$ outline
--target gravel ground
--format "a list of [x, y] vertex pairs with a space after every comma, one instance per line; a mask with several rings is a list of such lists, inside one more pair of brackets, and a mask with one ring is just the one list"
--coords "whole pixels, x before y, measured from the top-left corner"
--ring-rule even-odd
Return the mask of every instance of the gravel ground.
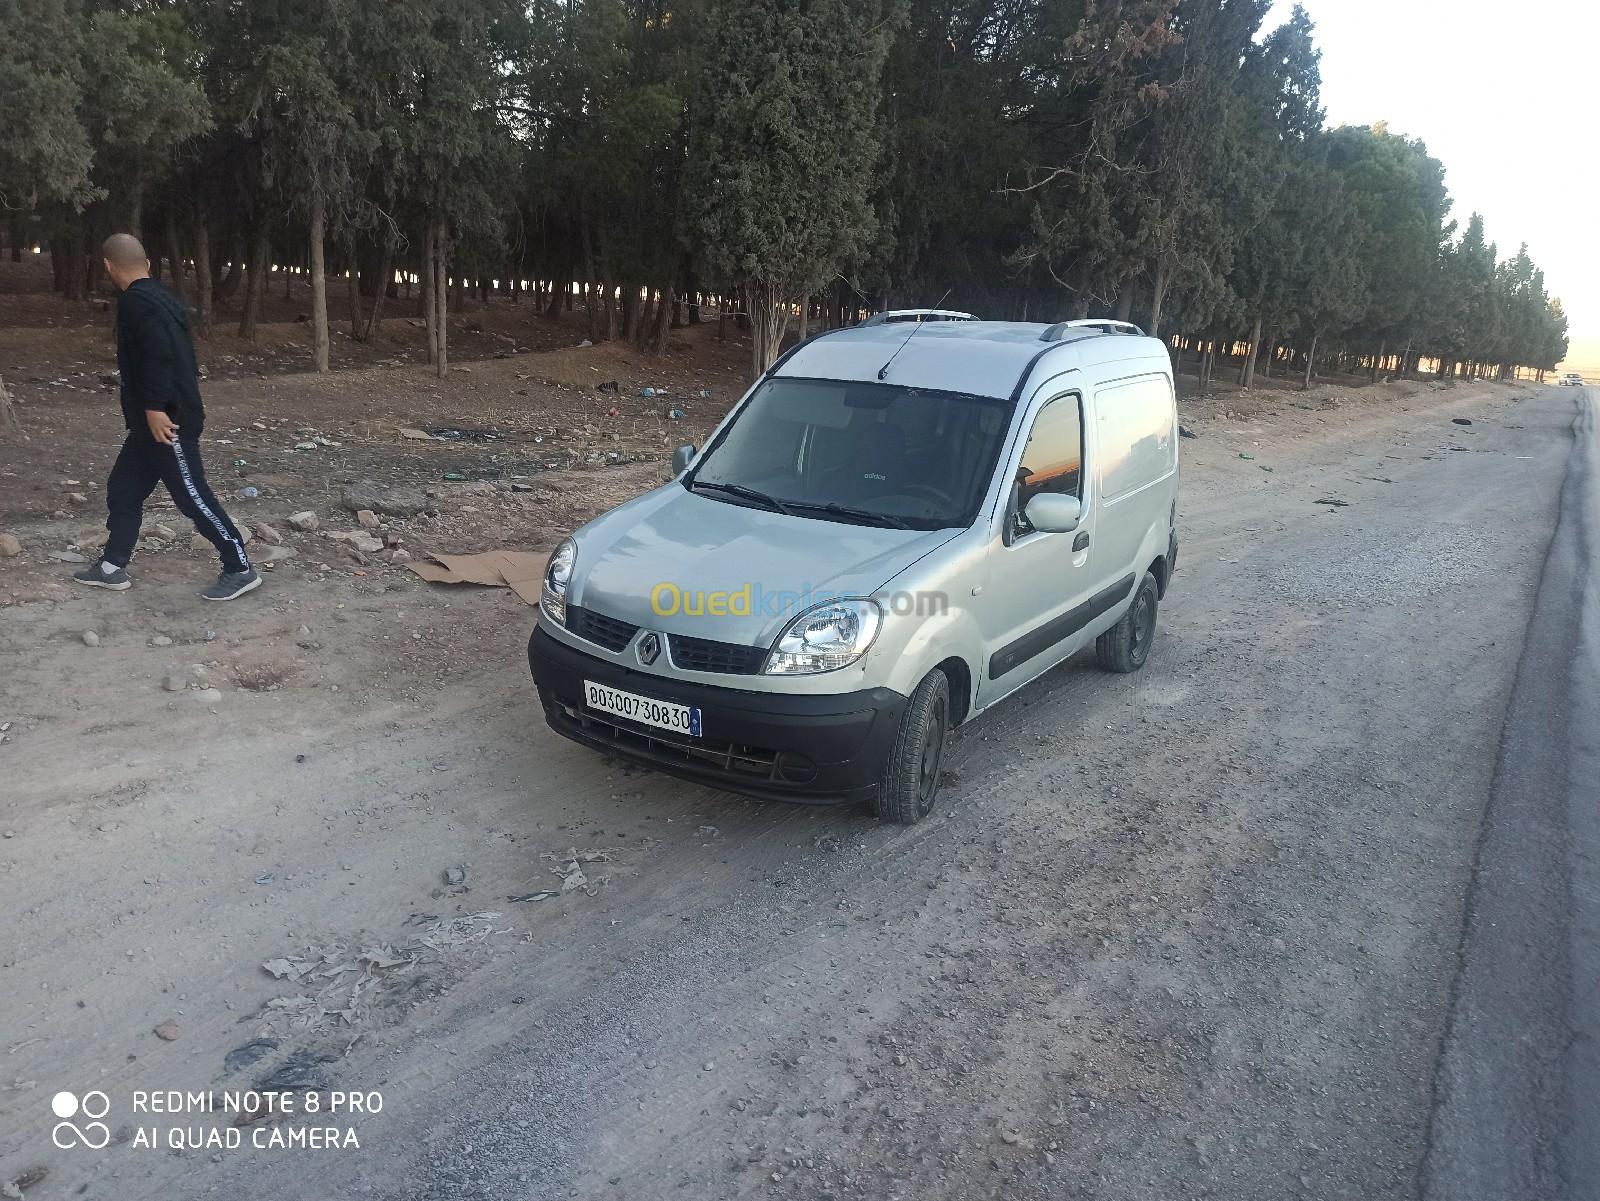
[[[754, 804], [602, 760], [545, 732], [525, 680], [526, 611], [502, 597], [377, 593], [340, 612], [334, 593], [306, 592], [363, 706], [327, 694], [234, 696], [203, 761], [164, 761], [143, 724], [99, 734], [103, 762], [73, 758], [105, 714], [79, 713], [30, 748], [30, 804], [3, 815], [22, 841], [2, 844], [8, 891], [25, 899], [2, 1013], [30, 1088], [0, 1095], [1, 1174], [48, 1169], [36, 1196], [207, 1197], [1352, 1198], [1416, 1195], [1481, 816], [1569, 448], [1573, 398], [1554, 389], [1477, 386], [1265, 413], [1187, 407], [1181, 557], [1150, 664], [1135, 677], [1106, 676], [1084, 658], [1062, 666], [961, 732], [940, 812], [913, 830], [881, 827], [858, 811]], [[111, 1095], [130, 1140], [132, 1088], [242, 1088], [300, 1054], [335, 1088], [381, 1090], [383, 1112], [350, 1118], [360, 1150], [53, 1152], [43, 1139], [51, 1090], [95, 1081]], [[273, 1017], [311, 986], [259, 970], [272, 957], [416, 946], [442, 920], [485, 914], [405, 967], [376, 969], [347, 1016]], [[371, 680], [389, 652], [377, 636], [422, 620], [457, 640], [450, 674], [435, 691], [388, 700]], [[70, 677], [79, 611], [57, 608], [31, 625], [30, 680]], [[262, 1036], [274, 1042], [254, 1067], [224, 1057]], [[145, 1032], [167, 1018], [183, 1027], [175, 1042]]]

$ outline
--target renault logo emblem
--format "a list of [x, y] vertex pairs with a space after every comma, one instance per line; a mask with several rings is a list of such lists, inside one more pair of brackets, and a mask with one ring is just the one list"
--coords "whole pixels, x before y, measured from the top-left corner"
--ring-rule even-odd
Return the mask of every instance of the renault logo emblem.
[[646, 632], [639, 642], [636, 651], [639, 662], [644, 665], [653, 664], [659, 656], [661, 648], [661, 639], [655, 632]]

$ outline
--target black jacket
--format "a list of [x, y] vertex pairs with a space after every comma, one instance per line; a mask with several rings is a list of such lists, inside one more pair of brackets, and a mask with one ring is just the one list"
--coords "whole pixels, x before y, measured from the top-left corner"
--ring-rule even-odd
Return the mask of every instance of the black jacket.
[[186, 308], [172, 292], [154, 279], [145, 278], [134, 281], [119, 299], [116, 324], [121, 406], [128, 430], [148, 432], [146, 410], [162, 409], [179, 425], [181, 438], [199, 438], [205, 417], [198, 385], [197, 365]]

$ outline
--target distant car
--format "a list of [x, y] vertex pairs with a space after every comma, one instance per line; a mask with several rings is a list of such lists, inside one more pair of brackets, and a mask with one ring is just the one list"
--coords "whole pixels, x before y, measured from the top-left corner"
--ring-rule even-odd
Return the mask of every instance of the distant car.
[[1581, 375], [1575, 372], [1569, 372], [1561, 375], [1558, 382], [1560, 386], [1576, 386], [1580, 387], [1584, 386], [1584, 381]]

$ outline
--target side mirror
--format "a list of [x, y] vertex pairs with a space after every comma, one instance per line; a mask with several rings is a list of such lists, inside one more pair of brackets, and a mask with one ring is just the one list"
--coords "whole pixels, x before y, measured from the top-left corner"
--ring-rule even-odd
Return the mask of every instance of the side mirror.
[[674, 476], [680, 475], [687, 470], [697, 451], [696, 447], [692, 443], [678, 446], [674, 451], [672, 458], [672, 469]]
[[1038, 493], [1028, 502], [1024, 511], [1029, 524], [1037, 531], [1061, 533], [1070, 532], [1077, 528], [1081, 519], [1081, 502], [1075, 497], [1058, 493]]

